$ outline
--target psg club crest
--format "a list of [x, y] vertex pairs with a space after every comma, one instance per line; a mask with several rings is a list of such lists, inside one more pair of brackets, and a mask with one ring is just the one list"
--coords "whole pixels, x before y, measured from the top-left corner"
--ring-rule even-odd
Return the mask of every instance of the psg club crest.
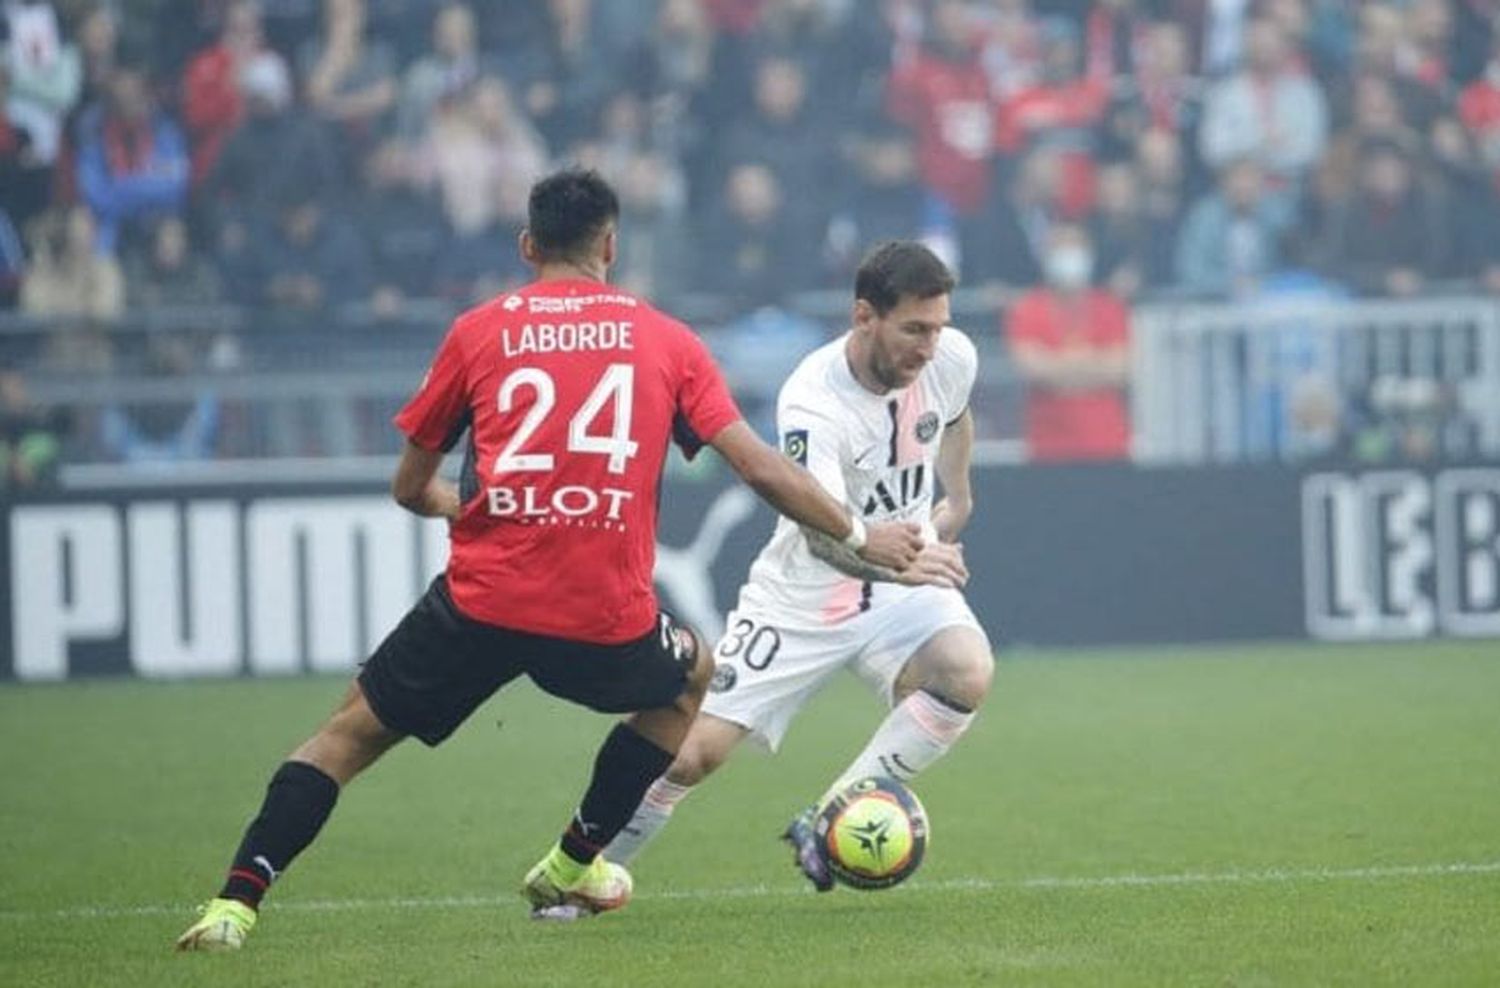
[[807, 463], [808, 447], [808, 430], [790, 430], [783, 436], [783, 448], [786, 455], [791, 459], [805, 467]]
[[938, 433], [940, 425], [939, 415], [935, 412], [929, 410], [919, 418], [915, 427], [915, 435], [918, 441], [923, 444], [930, 443]]

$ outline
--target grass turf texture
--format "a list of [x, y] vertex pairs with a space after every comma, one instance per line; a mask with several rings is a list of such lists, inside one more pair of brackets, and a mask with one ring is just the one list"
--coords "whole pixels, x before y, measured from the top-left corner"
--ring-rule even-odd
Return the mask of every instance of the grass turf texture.
[[746, 751], [681, 808], [665, 836], [636, 862], [637, 901], [622, 913], [568, 926], [532, 923], [514, 889], [570, 814], [607, 721], [517, 686], [482, 709], [449, 744], [434, 752], [408, 742], [347, 791], [321, 839], [278, 885], [245, 951], [235, 956], [173, 955], [170, 942], [213, 890], [275, 764], [335, 703], [343, 683], [328, 679], [188, 684], [105, 682], [0, 689], [0, 983], [14, 985], [886, 984], [1493, 984], [1500, 979], [1500, 648], [1488, 643], [1377, 647], [1273, 648], [1013, 657], [1000, 664], [993, 700], [964, 743], [917, 783], [935, 829], [927, 861], [915, 880], [893, 892], [806, 894], [774, 834], [855, 752], [880, 716], [875, 702], [848, 676], [805, 711], [776, 759]]

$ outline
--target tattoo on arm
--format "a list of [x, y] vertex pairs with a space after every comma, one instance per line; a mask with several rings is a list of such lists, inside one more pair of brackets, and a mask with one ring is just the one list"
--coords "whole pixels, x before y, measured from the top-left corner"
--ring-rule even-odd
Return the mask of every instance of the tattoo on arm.
[[895, 571], [866, 560], [840, 541], [818, 530], [802, 526], [802, 531], [808, 542], [810, 551], [813, 555], [846, 575], [867, 581], [882, 582], [899, 582], [899, 574]]

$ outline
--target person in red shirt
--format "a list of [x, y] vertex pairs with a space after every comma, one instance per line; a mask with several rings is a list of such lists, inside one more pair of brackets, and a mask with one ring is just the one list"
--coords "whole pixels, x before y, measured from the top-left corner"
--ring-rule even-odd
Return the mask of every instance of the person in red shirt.
[[1048, 285], [1019, 298], [1009, 315], [1008, 338], [1011, 355], [1028, 388], [1025, 410], [1025, 432], [1030, 458], [1039, 461], [1122, 459], [1129, 454], [1130, 432], [1124, 393], [1130, 364], [1127, 308], [1112, 292], [1091, 286], [1093, 258], [1089, 236], [1082, 226], [1060, 223], [1052, 232], [1044, 264]]
[[[524, 674], [550, 693], [602, 712], [627, 714], [604, 740], [581, 806], [556, 846], [526, 877], [522, 891], [537, 915], [585, 915], [625, 905], [633, 886], [628, 871], [599, 857], [678, 750], [708, 686], [714, 663], [699, 635], [659, 609], [652, 582], [659, 481], [670, 441], [691, 453], [708, 443], [762, 496], [786, 516], [855, 548], [865, 559], [904, 571], [923, 544], [915, 524], [864, 525], [804, 470], [756, 436], [742, 418], [704, 344], [690, 329], [604, 281], [616, 255], [617, 195], [596, 173], [564, 170], [533, 186], [520, 250], [538, 279], [458, 316], [414, 397], [394, 419], [408, 439], [392, 484], [395, 500], [417, 514], [450, 521], [449, 567], [368, 660], [337, 711], [274, 774], [259, 814], [247, 829], [221, 893], [178, 941], [179, 949], [235, 949], [241, 946], [270, 884], [315, 837], [344, 785], [407, 735], [436, 746], [499, 688]], [[437, 476], [444, 454], [467, 432], [465, 462], [458, 486]]]
[[182, 116], [190, 135], [192, 146], [192, 184], [196, 189], [213, 169], [223, 146], [243, 118], [244, 104], [241, 89], [241, 76], [256, 58], [280, 58], [265, 48], [259, 6], [254, 0], [237, 0], [225, 10], [222, 32], [217, 43], [200, 51], [187, 66], [182, 81]]

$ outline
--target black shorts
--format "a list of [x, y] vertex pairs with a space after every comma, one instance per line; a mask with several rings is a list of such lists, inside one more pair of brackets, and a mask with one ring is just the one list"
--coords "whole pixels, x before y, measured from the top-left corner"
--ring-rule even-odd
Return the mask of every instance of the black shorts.
[[604, 713], [627, 713], [670, 705], [683, 692], [695, 655], [670, 615], [662, 611], [657, 628], [632, 641], [613, 645], [586, 643], [511, 630], [469, 619], [457, 611], [441, 574], [363, 666], [357, 680], [376, 717], [390, 730], [415, 736], [431, 747], [440, 743], [497, 690], [524, 673], [546, 692]]

